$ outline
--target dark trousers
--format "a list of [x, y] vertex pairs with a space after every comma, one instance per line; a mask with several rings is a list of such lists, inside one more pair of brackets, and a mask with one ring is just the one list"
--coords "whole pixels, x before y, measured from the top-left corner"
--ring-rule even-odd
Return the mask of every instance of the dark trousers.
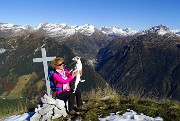
[[76, 100], [77, 106], [82, 106], [83, 102], [82, 104], [81, 93], [79, 90], [76, 90], [75, 93], [70, 92], [72, 91], [67, 92], [69, 91], [63, 92], [61, 92], [58, 96], [57, 94], [57, 98], [64, 101], [66, 105], [66, 101], [68, 101], [68, 110], [70, 111], [74, 109], [74, 101], [76, 97]]
[[57, 94], [57, 98], [64, 101], [66, 105], [66, 101], [68, 101], [68, 110], [70, 111], [74, 109], [74, 101], [75, 97], [74, 93], [70, 92], [61, 92], [58, 96]]
[[81, 93], [78, 89], [75, 91], [76, 102], [78, 107], [81, 106], [82, 106], [83, 102], [82, 104]]

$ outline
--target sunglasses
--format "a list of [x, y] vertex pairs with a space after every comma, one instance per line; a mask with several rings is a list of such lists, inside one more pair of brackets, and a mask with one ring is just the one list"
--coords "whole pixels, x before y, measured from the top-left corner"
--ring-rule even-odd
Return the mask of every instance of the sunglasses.
[[63, 62], [58, 65], [56, 66], [60, 66], [65, 63]]

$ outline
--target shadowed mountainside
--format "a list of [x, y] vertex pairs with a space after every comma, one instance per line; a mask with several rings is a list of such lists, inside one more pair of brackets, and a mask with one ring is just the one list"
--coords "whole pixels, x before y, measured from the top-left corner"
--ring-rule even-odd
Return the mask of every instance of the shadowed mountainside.
[[117, 90], [125, 94], [128, 94], [136, 92], [139, 96], [143, 96], [163, 98], [170, 98], [180, 100], [180, 77], [178, 74], [180, 71], [180, 50], [179, 45], [180, 39], [177, 37], [170, 37], [167, 35], [162, 36], [155, 34], [147, 34], [143, 35], [129, 39], [125, 38], [115, 40], [110, 43], [106, 48], [101, 49], [98, 55], [99, 61], [96, 68], [97, 72], [110, 84]]

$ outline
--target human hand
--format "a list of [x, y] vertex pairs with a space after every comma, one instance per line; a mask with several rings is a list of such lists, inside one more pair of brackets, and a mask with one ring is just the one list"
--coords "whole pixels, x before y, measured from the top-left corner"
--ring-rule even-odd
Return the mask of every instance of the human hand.
[[74, 70], [72, 74], [72, 76], [76, 76], [77, 74], [77, 70]]

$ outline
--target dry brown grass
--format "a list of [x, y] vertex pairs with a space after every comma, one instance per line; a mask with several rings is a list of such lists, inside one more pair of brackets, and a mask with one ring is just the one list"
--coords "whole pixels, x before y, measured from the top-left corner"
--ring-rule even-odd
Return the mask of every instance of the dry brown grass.
[[101, 88], [99, 87], [88, 92], [84, 93], [82, 93], [82, 98], [86, 99], [91, 102], [97, 102], [106, 101], [114, 103], [118, 105], [120, 101], [120, 95], [112, 88], [107, 84], [105, 87]]

